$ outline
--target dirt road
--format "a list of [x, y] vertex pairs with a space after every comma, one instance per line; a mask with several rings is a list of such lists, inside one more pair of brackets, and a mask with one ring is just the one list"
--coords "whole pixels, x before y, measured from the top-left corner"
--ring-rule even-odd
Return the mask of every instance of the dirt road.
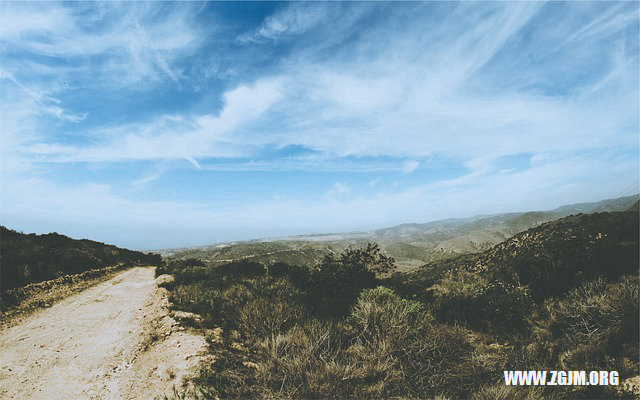
[[171, 318], [166, 297], [166, 290], [157, 287], [154, 278], [154, 269], [150, 267], [136, 267], [123, 272], [114, 278], [61, 301], [50, 308], [35, 313], [25, 321], [0, 333], [0, 399], [156, 399], [172, 393], [174, 387], [180, 392], [189, 388], [183, 384], [184, 379], [205, 356], [206, 343], [201, 336], [184, 330]]

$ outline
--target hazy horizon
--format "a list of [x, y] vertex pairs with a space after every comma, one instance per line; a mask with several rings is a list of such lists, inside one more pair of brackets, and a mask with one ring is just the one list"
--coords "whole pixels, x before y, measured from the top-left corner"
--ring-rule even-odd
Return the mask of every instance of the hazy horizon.
[[[551, 211], [561, 207], [566, 206], [589, 203], [597, 203], [601, 201], [617, 199], [625, 197], [640, 196], [640, 193], [630, 187], [625, 190], [621, 191], [619, 195], [611, 198], [567, 204], [563, 204], [548, 209], [532, 210], [513, 210], [489, 214], [483, 214], [465, 215], [446, 217], [437, 220], [415, 221], [407, 221], [391, 226], [378, 226], [368, 229], [358, 230], [311, 232], [296, 232], [284, 235], [267, 235], [259, 237], [244, 237], [230, 238], [213, 242], [189, 243], [182, 245], [160, 247], [156, 248], [136, 247], [129, 247], [133, 250], [144, 251], [158, 251], [185, 248], [207, 247], [222, 244], [247, 242], [259, 240], [276, 240], [280, 239], [324, 235], [334, 235], [364, 233], [379, 229], [390, 228], [401, 225], [410, 224], [422, 224], [453, 219], [461, 219], [479, 217], [490, 217], [496, 215], [525, 212], [538, 212]], [[99, 240], [91, 237], [77, 237], [59, 230], [42, 232], [27, 232], [15, 227], [6, 227], [27, 234], [35, 233], [38, 234], [56, 233], [68, 236], [74, 239], [80, 239]], [[119, 245], [116, 243], [106, 243], [111, 244]]]
[[639, 6], [638, 2], [539, 3], [381, 3], [217, 3], [0, 3], [0, 137], [1, 151], [0, 224], [26, 232], [56, 232], [77, 238], [87, 238], [135, 249], [156, 249], [312, 233], [363, 231], [406, 223], [516, 211], [549, 210], [567, 204], [598, 201], [639, 191]]

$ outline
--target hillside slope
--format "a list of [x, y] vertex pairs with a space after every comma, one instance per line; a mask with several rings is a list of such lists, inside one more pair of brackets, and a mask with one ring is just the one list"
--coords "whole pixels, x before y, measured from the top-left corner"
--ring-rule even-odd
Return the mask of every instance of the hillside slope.
[[638, 213], [632, 212], [613, 212], [611, 213], [581, 214], [560, 219], [520, 233], [483, 253], [473, 268], [479, 270], [489, 271], [505, 280], [530, 287], [535, 297], [542, 297], [561, 293], [587, 279], [602, 277], [610, 279], [626, 274], [636, 274], [639, 263], [638, 253], [639, 243]]
[[[638, 196], [634, 195], [591, 203], [582, 203], [562, 206], [553, 210], [545, 211], [522, 212], [437, 221], [421, 224], [404, 224], [388, 228], [380, 229], [373, 232], [372, 239], [378, 241], [384, 249], [399, 260], [406, 258], [402, 251], [398, 252], [394, 251], [398, 247], [397, 243], [402, 243], [406, 249], [409, 245], [414, 248], [414, 253], [422, 255], [421, 261], [428, 261], [439, 258], [448, 257], [458, 254], [480, 252], [488, 249], [520, 232], [563, 217], [584, 213], [614, 212], [627, 210], [638, 200]], [[415, 249], [422, 249], [422, 253]]]
[[488, 280], [497, 280], [529, 288], [534, 299], [538, 300], [563, 293], [587, 280], [598, 278], [610, 280], [626, 274], [637, 274], [640, 260], [638, 254], [640, 230], [638, 213], [632, 211], [575, 215], [549, 222], [522, 232], [480, 253], [463, 255], [444, 260], [433, 261], [410, 273], [397, 275], [397, 284], [404, 287], [408, 294], [425, 297], [424, 289], [431, 286], [447, 274], [465, 271]]
[[134, 251], [90, 240], [76, 240], [57, 233], [52, 233], [40, 235], [20, 233], [2, 226], [0, 230], [0, 289], [4, 290], [25, 285], [25, 284], [52, 279], [65, 274], [76, 274], [92, 269], [100, 268], [121, 263], [130, 264], [159, 264], [162, 259], [159, 255]]

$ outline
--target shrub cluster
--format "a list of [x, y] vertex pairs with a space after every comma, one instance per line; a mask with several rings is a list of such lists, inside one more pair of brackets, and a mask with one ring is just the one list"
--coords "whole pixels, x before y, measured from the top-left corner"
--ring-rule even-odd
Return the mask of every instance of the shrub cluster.
[[518, 399], [553, 398], [634, 398], [622, 388], [586, 386], [577, 388], [566, 386], [530, 388], [504, 387], [502, 370], [618, 370], [622, 382], [638, 375], [639, 292], [638, 263], [630, 248], [637, 254], [637, 229], [630, 225], [637, 216], [627, 215], [579, 217], [533, 229], [482, 254], [435, 262], [415, 273], [381, 278], [394, 264], [376, 245], [348, 249], [340, 254], [327, 257], [312, 268], [277, 263], [265, 266], [245, 260], [217, 267], [194, 260], [173, 261], [163, 268], [176, 277], [170, 294], [174, 306], [201, 314], [207, 327], [221, 327], [224, 333], [210, 339], [215, 361], [203, 368], [196, 382], [205, 395], [212, 398], [429, 398]]
[[[461, 276], [457, 273], [453, 279], [451, 274], [441, 282], [433, 287], [437, 299], [433, 304], [433, 311], [436, 318], [440, 321], [448, 323], [460, 323], [477, 330], [498, 334], [511, 334], [529, 329], [526, 320], [532, 309], [531, 297], [526, 288], [500, 281], [487, 282], [481, 278], [463, 283], [450, 282]], [[459, 286], [452, 290], [447, 290], [451, 286], [455, 286]]]

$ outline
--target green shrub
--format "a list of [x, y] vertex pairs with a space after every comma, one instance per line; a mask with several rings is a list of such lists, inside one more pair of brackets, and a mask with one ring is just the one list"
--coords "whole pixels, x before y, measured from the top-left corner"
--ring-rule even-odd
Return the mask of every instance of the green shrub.
[[241, 260], [235, 261], [219, 266], [216, 272], [221, 276], [230, 276], [238, 278], [248, 278], [261, 276], [265, 274], [266, 270], [264, 266], [258, 262], [254, 262], [246, 260]]
[[474, 348], [470, 341], [469, 333], [461, 328], [434, 324], [421, 303], [400, 298], [390, 289], [383, 287], [362, 291], [348, 319], [353, 327], [354, 342], [348, 351], [358, 369], [360, 380], [372, 385], [378, 391], [368, 393], [374, 397], [379, 396], [385, 397], [405, 395], [422, 398], [442, 394], [454, 396], [464, 396], [483, 372], [472, 358]]
[[349, 398], [353, 390], [347, 379], [348, 368], [341, 362], [342, 344], [338, 329], [333, 323], [310, 319], [305, 322], [295, 326], [286, 333], [267, 337], [259, 345], [258, 378], [271, 394], [267, 397], [289, 398]]
[[189, 284], [193, 283], [206, 282], [215, 279], [216, 277], [215, 271], [211, 268], [205, 266], [199, 265], [190, 265], [182, 268], [174, 273], [175, 279], [175, 284]]
[[206, 365], [202, 365], [197, 376], [194, 380], [195, 385], [198, 391], [203, 394], [206, 399], [245, 399], [264, 398], [262, 387], [256, 379], [256, 370], [246, 365], [245, 356], [242, 352], [231, 348], [227, 343], [223, 344], [218, 343], [209, 347], [212, 354], [213, 362]]
[[639, 327], [638, 323], [639, 307], [638, 291], [639, 287], [637, 276], [625, 276], [618, 282], [611, 284], [606, 284], [602, 278], [589, 282], [569, 292], [566, 297], [549, 304], [549, 311], [552, 316], [552, 331], [563, 337], [572, 344], [587, 343], [597, 343], [604, 346], [609, 338], [614, 337], [617, 342], [639, 342]]
[[532, 309], [533, 304], [527, 289], [500, 281], [487, 282], [485, 278], [476, 273], [459, 271], [454, 274], [450, 274], [438, 284], [433, 287], [436, 299], [434, 306], [434, 314], [439, 321], [450, 323], [462, 323], [472, 328], [494, 333], [511, 334], [524, 331], [528, 328], [526, 320]]
[[376, 274], [390, 271], [393, 267], [394, 260], [384, 255], [377, 244], [368, 243], [365, 248], [349, 247], [338, 256], [325, 256], [324, 260], [311, 270], [307, 289], [309, 293], [310, 305], [318, 312], [324, 315], [340, 317], [346, 315], [358, 296], [361, 290], [375, 286], [376, 280]]
[[399, 297], [390, 289], [383, 286], [379, 286], [374, 289], [363, 290], [352, 310], [349, 320], [356, 331], [358, 340], [369, 342], [394, 341], [403, 341], [409, 335], [415, 333], [416, 326], [424, 322], [417, 319], [426, 319], [425, 308], [423, 304], [415, 301], [406, 300]]
[[460, 297], [468, 297], [487, 286], [489, 282], [485, 275], [473, 271], [469, 271], [461, 268], [445, 273], [442, 278], [435, 284], [429, 288], [435, 299], [441, 300], [440, 299]]
[[203, 317], [203, 321], [206, 326], [212, 327], [219, 321], [221, 313], [221, 303], [218, 301], [219, 297], [219, 291], [206, 285], [206, 283], [198, 282], [198, 283], [174, 285], [170, 292], [169, 299], [176, 308], [196, 313]]

